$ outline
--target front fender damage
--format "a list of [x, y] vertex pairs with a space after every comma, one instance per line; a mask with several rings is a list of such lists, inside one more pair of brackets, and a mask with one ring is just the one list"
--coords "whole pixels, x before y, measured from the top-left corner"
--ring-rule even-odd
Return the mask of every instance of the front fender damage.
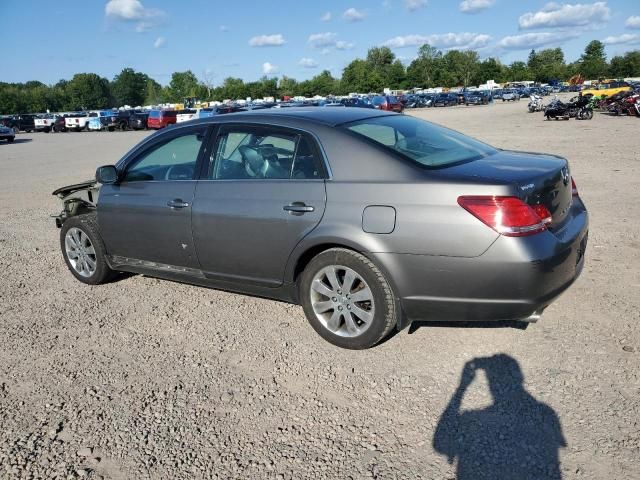
[[90, 180], [83, 182], [63, 187], [55, 190], [52, 194], [58, 197], [62, 204], [63, 210], [57, 215], [52, 215], [58, 228], [61, 228], [66, 219], [77, 215], [87, 213], [95, 210], [100, 187], [95, 180]]

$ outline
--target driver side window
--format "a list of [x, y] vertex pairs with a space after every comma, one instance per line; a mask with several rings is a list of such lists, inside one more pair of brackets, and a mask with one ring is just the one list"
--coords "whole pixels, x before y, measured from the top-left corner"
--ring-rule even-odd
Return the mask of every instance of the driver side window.
[[205, 130], [203, 129], [172, 138], [162, 143], [153, 146], [141, 154], [128, 166], [123, 180], [127, 182], [140, 181], [162, 181], [193, 180], [197, 160], [205, 135]]

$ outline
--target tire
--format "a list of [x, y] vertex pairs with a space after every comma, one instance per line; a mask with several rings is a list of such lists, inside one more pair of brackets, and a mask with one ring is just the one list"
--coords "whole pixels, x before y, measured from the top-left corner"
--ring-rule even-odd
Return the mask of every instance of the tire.
[[13, 143], [15, 139], [15, 137], [8, 137], [7, 140], [8, 143]]
[[[331, 344], [348, 349], [364, 349], [372, 347], [386, 337], [398, 321], [400, 310], [390, 285], [381, 271], [365, 255], [342, 248], [332, 248], [321, 253], [311, 260], [300, 277], [298, 284], [301, 304], [309, 322], [316, 332]], [[342, 291], [347, 274], [355, 277], [348, 292], [354, 299]], [[334, 288], [329, 280], [332, 271], [336, 274], [337, 288]], [[364, 301], [354, 300], [358, 293]]]
[[[86, 284], [95, 285], [106, 283], [115, 276], [115, 272], [110, 269], [106, 261], [106, 250], [98, 229], [95, 214], [91, 213], [68, 218], [63, 224], [60, 234], [60, 243], [63, 257], [67, 266], [76, 279]], [[68, 257], [72, 253], [83, 256], [78, 260]], [[82, 253], [79, 253], [78, 244], [82, 244]], [[92, 271], [91, 263], [95, 264]], [[67, 238], [71, 236], [74, 240]]]

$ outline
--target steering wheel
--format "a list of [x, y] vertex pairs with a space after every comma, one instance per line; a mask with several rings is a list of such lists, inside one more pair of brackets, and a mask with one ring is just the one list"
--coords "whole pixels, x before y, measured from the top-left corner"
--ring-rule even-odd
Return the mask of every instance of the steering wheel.
[[188, 164], [180, 164], [178, 165], [173, 165], [168, 168], [165, 174], [165, 180], [191, 180], [193, 177], [193, 167]]

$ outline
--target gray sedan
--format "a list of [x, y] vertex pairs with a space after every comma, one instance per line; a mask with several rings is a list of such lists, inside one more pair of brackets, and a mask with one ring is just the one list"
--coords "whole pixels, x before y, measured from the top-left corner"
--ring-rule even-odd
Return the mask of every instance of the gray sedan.
[[173, 280], [301, 304], [312, 327], [327, 341], [344, 348], [367, 348], [415, 320], [511, 320], [535, 322], [547, 306], [573, 283], [583, 268], [589, 218], [571, 177], [567, 161], [558, 156], [499, 150], [461, 134], [409, 116], [358, 108], [326, 109], [310, 107], [240, 113], [187, 122], [149, 136], [115, 164], [98, 168], [96, 179], [55, 190], [64, 207], [56, 222], [61, 229], [60, 243], [66, 264], [77, 279], [88, 284], [102, 284], [119, 272], [137, 272]]

